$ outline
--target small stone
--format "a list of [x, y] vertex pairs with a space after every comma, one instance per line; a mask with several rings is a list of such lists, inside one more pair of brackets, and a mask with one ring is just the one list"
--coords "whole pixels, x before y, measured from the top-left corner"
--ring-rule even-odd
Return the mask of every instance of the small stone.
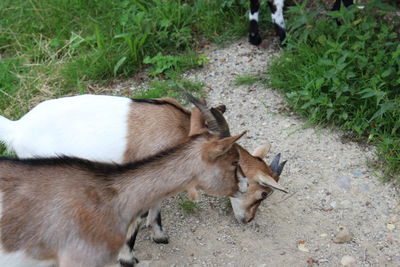
[[299, 250], [303, 252], [307, 252], [307, 253], [311, 251], [303, 244], [299, 244], [298, 247]]
[[353, 170], [353, 175], [358, 178], [362, 176], [364, 174], [359, 170], [355, 170], [354, 172]]
[[391, 223], [388, 223], [387, 226], [388, 229], [392, 231], [396, 229], [396, 228], [395, 224]]
[[341, 260], [341, 264], [344, 266], [349, 266], [356, 263], [356, 259], [354, 257], [346, 255], [347, 256], [343, 256]]
[[335, 177], [336, 179], [336, 181], [339, 187], [346, 190], [349, 190], [351, 185], [351, 181], [348, 177], [344, 177], [344, 176], [342, 177]]
[[348, 228], [342, 228], [337, 234], [333, 241], [333, 242], [338, 243], [345, 243], [351, 241], [352, 237], [352, 235]]
[[321, 236], [319, 237], [325, 237], [329, 236], [325, 233], [323, 233], [319, 235]]

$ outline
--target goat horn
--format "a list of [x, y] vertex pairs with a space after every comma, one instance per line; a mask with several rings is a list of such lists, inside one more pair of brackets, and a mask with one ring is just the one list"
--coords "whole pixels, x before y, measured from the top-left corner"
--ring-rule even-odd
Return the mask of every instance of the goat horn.
[[222, 114], [225, 113], [226, 109], [226, 106], [222, 104], [214, 108], [216, 109], [222, 113]]
[[231, 136], [228, 124], [224, 117], [220, 111], [214, 108], [211, 108], [210, 110], [213, 115], [219, 126], [220, 137], [222, 138], [229, 137]]
[[279, 167], [278, 168], [277, 173], [279, 176], [282, 172], [284, 167], [287, 162], [287, 160], [283, 161], [285, 162], [280, 163]]
[[229, 128], [227, 123], [221, 112], [214, 108], [208, 109], [206, 105], [203, 104], [200, 100], [196, 98], [192, 95], [188, 93], [186, 93], [187, 96], [190, 102], [191, 102], [198, 108], [199, 108], [203, 115], [208, 127], [210, 131], [213, 131], [219, 133], [221, 138], [230, 136]]
[[279, 175], [281, 174], [284, 167], [287, 161], [285, 161], [281, 163], [279, 163], [281, 155], [281, 153], [278, 153], [273, 159], [270, 165], [270, 167], [275, 174]]

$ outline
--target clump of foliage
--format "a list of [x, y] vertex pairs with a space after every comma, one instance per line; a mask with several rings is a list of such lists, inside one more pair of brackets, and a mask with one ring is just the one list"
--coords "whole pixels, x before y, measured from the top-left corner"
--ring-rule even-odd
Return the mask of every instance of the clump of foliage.
[[380, 157], [385, 161], [385, 168], [387, 177], [396, 177], [400, 183], [400, 39], [398, 30], [400, 25], [399, 17], [390, 14], [396, 10], [390, 6], [379, 1], [373, 0], [362, 9], [353, 6], [333, 12], [327, 12], [325, 16], [321, 16], [319, 10], [311, 11], [305, 9], [306, 1], [296, 7], [289, 10], [289, 31], [285, 49], [282, 56], [276, 60], [270, 70], [271, 80], [271, 85], [283, 91], [289, 102], [295, 109], [315, 123], [334, 124], [345, 130], [352, 131], [365, 140], [378, 144]]
[[204, 42], [213, 41], [220, 42], [241, 36], [246, 32], [246, 0], [226, 0], [222, 1], [194, 0], [187, 1], [139, 0], [106, 1], [100, 0], [36, 0], [32, 1], [18, 0], [1, 0], [0, 5], [0, 107], [3, 114], [16, 119], [30, 107], [30, 99], [44, 99], [85, 92], [85, 85], [92, 83], [104, 83], [114, 78], [130, 77], [142, 69], [143, 64], [152, 64], [151, 75], [162, 74], [169, 78], [177, 77], [176, 73], [189, 68], [198, 66], [205, 62], [203, 57], [194, 53]]
[[195, 202], [191, 200], [187, 197], [185, 196], [181, 196], [181, 200], [179, 204], [182, 211], [184, 215], [188, 215], [192, 213], [199, 208], [199, 205]]

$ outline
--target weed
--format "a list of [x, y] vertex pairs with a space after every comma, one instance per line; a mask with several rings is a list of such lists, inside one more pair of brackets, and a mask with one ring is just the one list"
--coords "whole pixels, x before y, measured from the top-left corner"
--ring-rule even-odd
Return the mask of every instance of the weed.
[[195, 202], [190, 200], [188, 197], [184, 196], [180, 196], [181, 201], [180, 202], [179, 204], [182, 211], [184, 215], [188, 215], [192, 213], [199, 208], [199, 205]]
[[235, 84], [238, 85], [251, 85], [256, 83], [262, 81], [262, 77], [254, 75], [244, 75], [246, 76], [241, 76], [236, 78], [235, 80]]
[[170, 97], [182, 100], [183, 104], [187, 101], [184, 92], [191, 92], [196, 94], [200, 94], [204, 84], [197, 82], [192, 82], [188, 80], [184, 79], [175, 79], [173, 80], [157, 80], [150, 83], [149, 89], [145, 90], [141, 92], [137, 95], [134, 96], [137, 98], [151, 98]]
[[[353, 131], [362, 139], [377, 143], [380, 150], [380, 154], [386, 163], [387, 175], [399, 176], [400, 166], [399, 144], [400, 136], [400, 99], [399, 95], [400, 81], [400, 48], [398, 33], [394, 30], [396, 25], [400, 25], [400, 21], [396, 19], [389, 23], [383, 16], [392, 8], [377, 1], [372, 1], [361, 11], [354, 6], [333, 12], [328, 12], [326, 17], [319, 18], [318, 12], [304, 11], [305, 3], [290, 10], [289, 32], [286, 43], [287, 47], [282, 56], [276, 59], [269, 71], [271, 78], [271, 85], [283, 91], [290, 104], [313, 123], [335, 124], [345, 130]], [[341, 21], [341, 27], [337, 26], [335, 19]]]
[[1, 0], [0, 5], [0, 99], [1, 114], [11, 118], [17, 118], [40, 100], [72, 94], [78, 94], [86, 92], [85, 88], [92, 83], [105, 84], [112, 79], [131, 76], [142, 69], [143, 59], [151, 64], [153, 76], [161, 74], [166, 78], [177, 79], [180, 73], [189, 68], [200, 66], [207, 60], [204, 56], [198, 56], [194, 53], [199, 47], [199, 42], [210, 41], [223, 41], [241, 36], [246, 31], [246, 0], [210, 1], [206, 0], [174, 1], [152, 0], [124, 0], [111, 2], [96, 0], [92, 1], [72, 0], [37, 0], [33, 1], [17, 0]]
[[189, 68], [199, 67], [203, 65], [204, 62], [207, 62], [207, 58], [203, 56], [198, 56], [194, 53], [188, 53], [182, 56], [177, 56], [163, 55], [159, 52], [156, 56], [152, 57], [148, 56], [144, 58], [143, 63], [152, 65], [152, 68], [150, 70], [150, 75], [155, 76], [164, 73], [165, 77], [169, 78], [174, 77], [180, 74], [185, 70]]

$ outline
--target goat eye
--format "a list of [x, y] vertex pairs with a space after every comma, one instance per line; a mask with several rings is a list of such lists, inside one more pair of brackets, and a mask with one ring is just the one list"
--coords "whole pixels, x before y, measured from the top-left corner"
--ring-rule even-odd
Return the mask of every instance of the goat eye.
[[235, 161], [231, 164], [234, 166], [238, 166], [238, 164], [239, 166], [238, 161]]
[[264, 191], [263, 193], [262, 191], [262, 196], [261, 194], [262, 199], [266, 199], [268, 196], [270, 194]]

